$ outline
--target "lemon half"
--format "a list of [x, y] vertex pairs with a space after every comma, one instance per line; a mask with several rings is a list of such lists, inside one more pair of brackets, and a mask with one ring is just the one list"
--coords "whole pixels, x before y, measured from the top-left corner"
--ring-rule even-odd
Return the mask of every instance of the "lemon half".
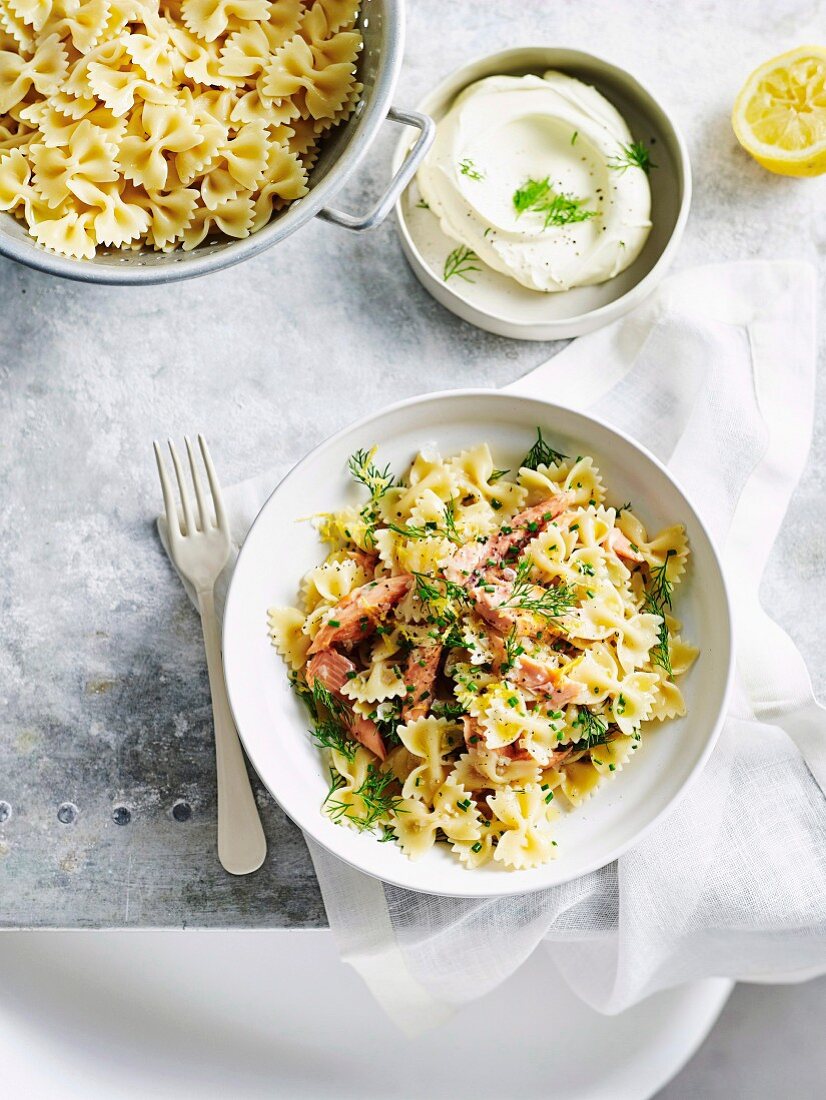
[[736, 138], [758, 163], [774, 173], [798, 177], [819, 175], [826, 172], [826, 48], [818, 46], [801, 46], [760, 65], [748, 78], [734, 104], [732, 122]]

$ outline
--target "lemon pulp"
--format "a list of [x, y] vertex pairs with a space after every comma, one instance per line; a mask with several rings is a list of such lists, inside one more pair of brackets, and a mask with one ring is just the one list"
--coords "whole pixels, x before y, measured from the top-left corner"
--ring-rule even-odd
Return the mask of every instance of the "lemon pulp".
[[750, 75], [738, 96], [733, 109], [732, 122], [735, 133], [741, 144], [761, 165], [774, 172], [794, 176], [813, 176], [826, 172], [826, 47], [804, 46], [773, 59], [760, 66]]

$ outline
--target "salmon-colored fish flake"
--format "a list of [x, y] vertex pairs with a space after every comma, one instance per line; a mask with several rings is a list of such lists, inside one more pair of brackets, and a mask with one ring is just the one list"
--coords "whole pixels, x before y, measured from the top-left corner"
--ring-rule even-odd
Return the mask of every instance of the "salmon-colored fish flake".
[[339, 645], [350, 648], [371, 634], [381, 620], [407, 593], [414, 579], [407, 573], [370, 582], [357, 588], [341, 599], [331, 612], [326, 623], [319, 629], [308, 651], [310, 655], [335, 645]]

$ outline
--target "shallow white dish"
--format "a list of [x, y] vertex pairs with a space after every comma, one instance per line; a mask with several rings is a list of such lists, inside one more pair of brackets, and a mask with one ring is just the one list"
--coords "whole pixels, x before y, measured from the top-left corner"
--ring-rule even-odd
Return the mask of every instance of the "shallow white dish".
[[[548, 294], [527, 289], [511, 278], [485, 267], [468, 282], [454, 277], [448, 284], [443, 280], [444, 259], [457, 245], [443, 233], [434, 214], [417, 206], [421, 196], [415, 181], [406, 189], [396, 207], [398, 230], [403, 250], [419, 281], [440, 303], [465, 320], [485, 330], [511, 338], [541, 340], [569, 338], [585, 334], [625, 314], [652, 292], [669, 268], [681, 240], [691, 201], [691, 175], [687, 148], [677, 126], [658, 100], [628, 72], [602, 59], [579, 50], [544, 47], [513, 48], [476, 59], [446, 77], [418, 106], [438, 123], [460, 91], [477, 80], [494, 75], [541, 74], [554, 68], [594, 86], [622, 113], [635, 139], [649, 144], [654, 164], [649, 177], [652, 194], [652, 228], [642, 253], [630, 267], [603, 284]], [[396, 151], [396, 165], [401, 163], [409, 148], [409, 139], [403, 138]]]
[[[602, 1016], [584, 1004], [565, 984], [543, 950], [502, 985], [432, 1031], [410, 1040], [394, 1025], [352, 968], [342, 962], [330, 931], [256, 930], [198, 931], [0, 932], [0, 970], [4, 977], [0, 1009], [0, 1064], [5, 1095], [37, 1100], [132, 1100], [145, 1096], [157, 1100], [314, 1100], [335, 1095], [338, 1100], [386, 1100], [390, 1080], [395, 1100], [417, 1100], [423, 1093], [420, 1066], [428, 1065], [427, 1100], [451, 1100], [470, 1091], [474, 1100], [502, 1100], [514, 1094], [514, 1057], [479, 1059], [479, 1036], [490, 1029], [492, 1014], [504, 1021], [518, 1059], [518, 1093], [527, 1100], [559, 1093], [567, 1100], [646, 1100], [660, 1090], [694, 1053], [718, 1017], [732, 986], [726, 979], [710, 979], [658, 993], [617, 1016]], [[371, 1036], [370, 1057], [362, 1053], [365, 1033]]]
[[[241, 550], [227, 598], [223, 637], [225, 672], [231, 705], [244, 746], [263, 782], [292, 820], [329, 851], [364, 872], [409, 889], [454, 896], [494, 896], [529, 891], [565, 882], [609, 863], [635, 843], [669, 808], [708, 758], [721, 724], [732, 665], [731, 628], [726, 590], [717, 555], [697, 514], [660, 463], [628, 438], [594, 419], [539, 400], [487, 391], [460, 391], [411, 399], [378, 412], [341, 431], [314, 450], [287, 475], [262, 508]], [[692, 551], [686, 580], [681, 584], [676, 609], [686, 636], [702, 648], [700, 658], [684, 683], [689, 717], [654, 729], [643, 741], [631, 764], [599, 789], [596, 796], [558, 823], [559, 859], [540, 868], [509, 873], [496, 863], [469, 872], [443, 845], [412, 863], [397, 846], [332, 823], [320, 810], [329, 783], [321, 752], [311, 744], [306, 714], [289, 687], [285, 666], [267, 638], [267, 608], [295, 603], [301, 575], [324, 557], [313, 525], [296, 520], [361, 499], [346, 472], [347, 457], [359, 448], [378, 444], [380, 459], [401, 473], [424, 444], [435, 444], [445, 454], [487, 440], [498, 465], [514, 467], [528, 448], [539, 424], [547, 438], [567, 454], [593, 454], [610, 490], [609, 504], [629, 500], [651, 530], [675, 522], [685, 523]]]

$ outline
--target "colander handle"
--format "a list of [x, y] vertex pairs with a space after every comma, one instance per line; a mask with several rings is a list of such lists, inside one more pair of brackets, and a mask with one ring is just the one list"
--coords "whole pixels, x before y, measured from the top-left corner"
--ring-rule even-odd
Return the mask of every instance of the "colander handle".
[[362, 216], [353, 215], [345, 211], [329, 208], [322, 209], [319, 213], [319, 217], [346, 228], [357, 231], [371, 229], [379, 225], [389, 214], [399, 197], [414, 175], [435, 137], [435, 122], [429, 117], [416, 111], [405, 111], [391, 107], [388, 111], [387, 117], [393, 121], [418, 129], [421, 133], [409, 151], [405, 159], [391, 181], [385, 193], [372, 209]]

